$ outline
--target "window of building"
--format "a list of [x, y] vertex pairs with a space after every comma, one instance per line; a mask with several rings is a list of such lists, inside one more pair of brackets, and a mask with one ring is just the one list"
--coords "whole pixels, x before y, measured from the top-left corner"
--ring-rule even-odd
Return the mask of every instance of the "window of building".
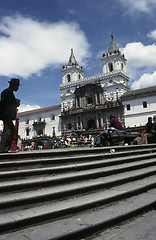
[[29, 136], [29, 133], [30, 129], [28, 128], [26, 128], [26, 136]]
[[145, 100], [143, 103], [143, 108], [147, 108], [147, 102]]
[[55, 120], [55, 115], [53, 115], [55, 114], [51, 115], [51, 120]]
[[67, 81], [70, 82], [71, 81], [71, 77], [69, 73], [67, 76]]
[[80, 99], [78, 95], [77, 98], [77, 107], [80, 107]]
[[51, 134], [55, 135], [55, 127], [53, 127], [53, 133]]
[[131, 110], [131, 108], [130, 104], [127, 104], [127, 111]]
[[100, 104], [100, 95], [98, 91], [97, 94], [97, 104]]
[[109, 71], [112, 72], [113, 70], [113, 64], [111, 63], [109, 63]]
[[88, 104], [92, 104], [93, 103], [92, 98], [93, 97], [89, 97], [88, 96], [87, 101]]
[[78, 117], [78, 126], [80, 126], [80, 117]]
[[72, 129], [71, 128], [71, 123], [68, 123], [68, 130]]

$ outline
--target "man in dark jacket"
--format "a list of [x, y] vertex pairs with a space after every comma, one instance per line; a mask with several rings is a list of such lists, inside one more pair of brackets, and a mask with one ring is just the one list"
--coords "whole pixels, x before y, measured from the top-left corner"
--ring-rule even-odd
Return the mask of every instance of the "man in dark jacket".
[[19, 100], [15, 98], [15, 96], [13, 92], [18, 90], [20, 84], [20, 80], [16, 78], [14, 78], [9, 81], [9, 88], [6, 89], [2, 91], [1, 96], [2, 118], [4, 126], [4, 128], [1, 141], [0, 152], [8, 152], [10, 149], [11, 144], [14, 138], [15, 132], [15, 127], [12, 121], [16, 119], [17, 112], [17, 108], [19, 105]]
[[151, 133], [154, 128], [154, 123], [152, 121], [152, 117], [148, 117], [148, 121], [146, 125], [146, 129], [147, 133]]

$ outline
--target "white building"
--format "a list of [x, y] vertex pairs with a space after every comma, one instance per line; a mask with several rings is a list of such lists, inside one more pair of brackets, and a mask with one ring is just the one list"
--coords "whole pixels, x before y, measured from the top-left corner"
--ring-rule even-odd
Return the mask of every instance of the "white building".
[[18, 113], [19, 121], [19, 135], [24, 139], [32, 139], [33, 137], [44, 136], [48, 136], [52, 137], [53, 135], [60, 136], [61, 134], [61, 129], [60, 114], [61, 106], [59, 105], [55, 105], [57, 106], [46, 107], [24, 112]]
[[148, 120], [148, 117], [156, 115], [156, 87], [148, 87], [150, 88], [146, 88], [132, 91], [127, 92], [121, 97], [122, 103], [124, 106], [124, 111], [125, 125], [126, 127], [145, 126]]

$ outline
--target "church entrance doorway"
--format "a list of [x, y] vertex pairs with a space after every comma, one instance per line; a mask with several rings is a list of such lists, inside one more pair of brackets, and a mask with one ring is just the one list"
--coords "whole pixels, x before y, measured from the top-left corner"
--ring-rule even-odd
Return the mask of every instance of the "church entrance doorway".
[[88, 129], [95, 129], [96, 128], [95, 121], [96, 120], [91, 119], [89, 120], [88, 121]]

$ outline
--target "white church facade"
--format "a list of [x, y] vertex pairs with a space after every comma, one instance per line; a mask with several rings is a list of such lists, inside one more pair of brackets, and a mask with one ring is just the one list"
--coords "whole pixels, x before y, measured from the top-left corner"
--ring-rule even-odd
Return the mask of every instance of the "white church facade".
[[107, 127], [109, 123], [109, 117], [111, 114], [115, 115], [124, 125], [123, 108], [120, 98], [123, 94], [129, 90], [128, 82], [129, 78], [126, 72], [126, 59], [124, 55], [120, 52], [116, 45], [112, 36], [111, 42], [107, 53], [104, 53], [101, 60], [103, 68], [103, 73], [100, 75], [92, 76], [84, 79], [84, 71], [82, 67], [78, 64], [74, 55], [73, 50], [71, 50], [71, 54], [67, 65], [63, 66], [62, 71], [62, 84], [60, 85], [61, 97], [61, 111], [62, 133], [67, 134], [74, 132], [78, 134], [79, 132], [91, 129], [102, 129]]
[[[25, 112], [19, 113], [19, 133], [22, 139], [30, 139], [37, 136], [64, 136], [70, 134], [79, 134], [86, 131], [106, 128], [108, 127], [110, 114], [116, 116], [121, 122], [123, 126], [128, 127], [140, 126], [141, 125], [146, 124], [148, 116], [152, 116], [156, 115], [156, 87], [148, 89], [155, 89], [151, 95], [146, 88], [146, 91], [142, 90], [130, 91], [128, 84], [129, 77], [126, 71], [126, 58], [119, 50], [116, 45], [112, 35], [110, 45], [107, 53], [103, 53], [101, 60], [103, 73], [99, 75], [84, 78], [84, 72], [83, 67], [79, 65], [72, 49], [67, 65], [64, 65], [62, 69], [62, 82], [60, 86], [61, 104], [56, 106], [47, 107]], [[144, 104], [142, 109], [140, 104]], [[148, 107], [144, 107], [146, 103]]]

